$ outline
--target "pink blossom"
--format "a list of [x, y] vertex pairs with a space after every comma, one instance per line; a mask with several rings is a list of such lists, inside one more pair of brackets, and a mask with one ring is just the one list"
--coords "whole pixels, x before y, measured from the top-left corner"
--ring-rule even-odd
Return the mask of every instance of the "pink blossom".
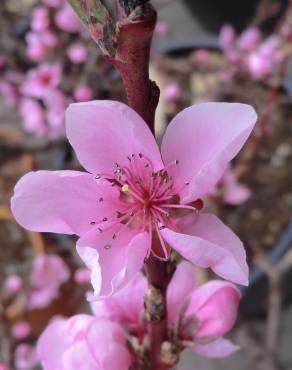
[[164, 94], [165, 99], [169, 101], [178, 101], [182, 96], [182, 92], [180, 87], [177, 83], [173, 82], [174, 83], [170, 83], [165, 87]]
[[225, 24], [221, 29], [219, 36], [219, 43], [221, 47], [225, 50], [229, 50], [235, 48], [236, 37], [236, 33], [234, 29], [231, 25], [227, 24]]
[[40, 136], [44, 134], [47, 130], [45, 120], [45, 114], [43, 109], [37, 100], [29, 98], [23, 98], [20, 103], [19, 109], [19, 113], [23, 121], [23, 126], [26, 131], [34, 133]]
[[88, 101], [92, 99], [93, 98], [93, 94], [92, 90], [89, 85], [83, 84], [78, 86], [77, 86], [75, 90], [74, 91], [74, 97], [77, 102]]
[[6, 59], [4, 55], [2, 54], [0, 54], [0, 70], [4, 68], [6, 64]]
[[[221, 178], [229, 162], [238, 153], [253, 129], [257, 116], [252, 107], [243, 104], [229, 103], [208, 103], [195, 105], [179, 113], [167, 127], [160, 151], [148, 127], [139, 115], [126, 105], [111, 101], [91, 101], [93, 102], [71, 104], [66, 113], [66, 126], [67, 136], [77, 155], [80, 162], [89, 172], [67, 171], [41, 171], [28, 173], [17, 183], [12, 201], [12, 211], [18, 223], [31, 230], [80, 235], [77, 245], [78, 253], [92, 272], [92, 282], [96, 297], [108, 296], [122, 288], [135, 276], [151, 253], [158, 258], [169, 258], [169, 246], [196, 265], [205, 268], [209, 267], [221, 277], [242, 284], [248, 284], [248, 269], [244, 247], [235, 234], [213, 214], [200, 214], [201, 201], [190, 204], [209, 192]], [[187, 215], [177, 218], [177, 213], [179, 209], [189, 211]], [[153, 234], [161, 244], [152, 244]]]
[[31, 289], [29, 293], [29, 297], [28, 304], [30, 309], [35, 308], [41, 308], [45, 307], [51, 303], [54, 299], [58, 297], [59, 291], [60, 286], [64, 283], [68, 281], [70, 277], [70, 272], [68, 268], [60, 257], [56, 255], [43, 255], [36, 257], [34, 263], [33, 270], [31, 276]]
[[22, 339], [23, 339], [29, 336], [31, 332], [31, 328], [28, 322], [24, 321], [19, 321], [12, 326], [11, 331], [13, 337], [19, 340]]
[[64, 6], [61, 7], [58, 11], [55, 17], [55, 22], [58, 27], [63, 31], [72, 33], [79, 32], [82, 28], [79, 18], [72, 9], [70, 5], [66, 2], [65, 2]]
[[199, 49], [199, 50], [194, 51], [191, 56], [192, 60], [195, 62], [199, 63], [203, 63], [207, 61], [209, 59], [210, 55], [208, 50], [203, 49]]
[[89, 269], [85, 268], [80, 268], [75, 272], [74, 276], [74, 280], [77, 284], [81, 285], [90, 283], [91, 273]]
[[228, 168], [223, 177], [222, 182], [223, 190], [224, 194], [223, 198], [226, 204], [237, 205], [241, 204], [245, 202], [250, 198], [251, 194], [251, 192], [249, 188], [245, 185], [239, 183], [234, 173], [231, 169], [232, 168]]
[[18, 275], [14, 274], [9, 276], [4, 280], [3, 287], [3, 294], [8, 297], [10, 297], [16, 294], [22, 289], [23, 283], [21, 277]]
[[[236, 320], [240, 296], [238, 289], [230, 283], [217, 280], [213, 280], [198, 287], [194, 273], [193, 266], [187, 262], [183, 262], [178, 265], [167, 291], [168, 328], [171, 333], [174, 326], [180, 329], [178, 333], [181, 340], [190, 343], [189, 348], [193, 351], [207, 357], [225, 357], [230, 355], [238, 349], [238, 346], [221, 337], [232, 329]], [[139, 335], [145, 331], [145, 325], [143, 321], [144, 303], [144, 298], [147, 288], [147, 283], [146, 279], [142, 274], [138, 274], [128, 285], [114, 296], [103, 301], [95, 302], [92, 304], [95, 315], [105, 317], [111, 320], [119, 323], [129, 330]]]
[[19, 101], [20, 96], [19, 93], [17, 86], [11, 82], [4, 76], [4, 78], [0, 79], [0, 93], [3, 97], [4, 98], [7, 105], [12, 107], [16, 105]]
[[29, 71], [26, 77], [26, 79], [22, 85], [21, 90], [23, 94], [29, 96], [39, 98], [43, 98], [49, 95], [52, 90], [56, 88], [60, 84], [61, 78], [62, 69], [60, 63], [55, 63], [53, 64], [43, 64], [36, 68]]
[[65, 109], [68, 103], [68, 99], [67, 98], [61, 91], [57, 90], [52, 90], [46, 97], [45, 102], [47, 109], [47, 120], [49, 125], [53, 128], [59, 128], [64, 129], [65, 119]]
[[0, 362], [0, 370], [9, 370], [9, 369], [8, 365], [4, 364], [6, 363]]
[[36, 365], [38, 361], [37, 361], [35, 349], [30, 345], [26, 344], [21, 344], [16, 347], [15, 354], [15, 368], [18, 370], [28, 370], [32, 369]]
[[49, 13], [47, 8], [43, 6], [39, 6], [33, 9], [31, 29], [36, 32], [38, 32], [46, 30], [49, 26]]
[[168, 22], [162, 21], [158, 21], [155, 28], [155, 33], [160, 36], [166, 36], [169, 31], [169, 27], [167, 23]]
[[36, 62], [40, 62], [44, 60], [47, 56], [58, 43], [58, 39], [56, 35], [52, 32], [48, 30], [41, 32], [29, 32], [26, 36], [27, 48], [26, 53], [29, 59]]
[[86, 46], [82, 43], [81, 42], [77, 42], [72, 44], [71, 44], [67, 51], [67, 54], [72, 63], [79, 64], [81, 64], [85, 62], [87, 58], [88, 54]]
[[247, 29], [240, 35], [238, 42], [238, 45], [240, 49], [245, 50], [251, 50], [257, 47], [260, 42], [261, 38], [261, 34], [258, 28], [256, 27], [251, 27]]
[[44, 369], [49, 370], [61, 369], [68, 370], [116, 370], [118, 365], [118, 370], [128, 370], [133, 360], [127, 346], [122, 327], [105, 319], [80, 314], [68, 319], [58, 319], [52, 322], [46, 329], [40, 337], [37, 344], [37, 355]]

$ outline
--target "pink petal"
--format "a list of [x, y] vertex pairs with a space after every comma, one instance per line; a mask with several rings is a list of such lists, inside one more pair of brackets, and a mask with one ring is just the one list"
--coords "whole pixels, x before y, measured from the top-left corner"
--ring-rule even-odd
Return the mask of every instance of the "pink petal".
[[210, 191], [223, 174], [229, 161], [235, 157], [249, 136], [253, 128], [257, 118], [255, 111], [252, 107], [244, 104], [226, 103], [203, 103], [188, 108], [179, 113], [171, 122], [166, 131], [162, 144], [162, 156], [165, 164], [172, 163], [176, 160], [179, 161], [178, 165], [169, 167], [168, 173], [173, 176], [175, 185], [183, 203], [194, 201]]
[[[20, 179], [15, 188], [15, 193], [12, 199], [11, 204], [13, 214], [17, 222], [24, 227], [33, 231], [50, 232], [70, 234], [83, 234], [91, 228], [90, 222], [99, 220], [101, 212], [112, 213], [112, 207], [108, 204], [113, 200], [118, 199], [118, 191], [105, 182], [97, 182], [93, 176], [89, 174], [75, 171], [38, 171], [29, 173]], [[104, 202], [98, 202], [100, 197], [104, 197]]]
[[64, 338], [62, 335], [62, 331], [65, 323], [65, 319], [58, 319], [51, 323], [40, 336], [37, 343], [37, 356], [45, 370], [63, 370], [62, 361], [62, 357], [63, 353], [68, 347], [65, 342]]
[[68, 138], [75, 151], [80, 162], [89, 172], [96, 174], [113, 174], [114, 163], [118, 163], [122, 166], [128, 166], [128, 156], [141, 153], [151, 159], [155, 168], [162, 169], [162, 164], [159, 150], [154, 138], [146, 124], [139, 115], [126, 105], [118, 102], [110, 101], [92, 101], [87, 102], [71, 104], [66, 113], [66, 125]]
[[95, 370], [99, 369], [99, 365], [93, 357], [90, 351], [86, 342], [82, 340], [81, 342], [77, 342], [72, 345], [69, 349], [64, 352], [62, 360], [63, 360], [63, 365], [62, 370]]
[[101, 233], [94, 229], [79, 239], [77, 246], [77, 250], [80, 256], [91, 271], [91, 279], [94, 290], [95, 298], [99, 299], [106, 296], [110, 296], [117, 291], [123, 288], [139, 271], [143, 265], [147, 252], [149, 235], [145, 232], [137, 234], [136, 231], [127, 230], [114, 240], [112, 236], [114, 232], [118, 232], [114, 227], [109, 230]]
[[141, 324], [141, 319], [143, 315], [144, 307], [144, 297], [146, 293], [147, 287], [147, 282], [145, 277], [139, 272], [124, 288], [108, 299], [92, 303], [92, 307], [94, 314], [100, 317], [103, 316], [115, 321], [124, 322], [128, 324], [132, 324], [136, 330], [138, 329]]
[[224, 335], [234, 326], [237, 316], [238, 308], [241, 295], [238, 289], [233, 284], [218, 280], [214, 280], [203, 285], [192, 293], [190, 299], [185, 315], [186, 316], [195, 315], [200, 324], [198, 329], [195, 334], [196, 337], [216, 337]]
[[238, 351], [240, 348], [239, 346], [235, 345], [230, 341], [226, 339], [222, 338], [219, 338], [214, 341], [208, 344], [204, 345], [196, 345], [192, 347], [192, 351], [201, 355], [205, 357], [214, 358], [222, 358], [227, 357]]
[[168, 287], [167, 294], [168, 317], [168, 321], [170, 325], [174, 323], [178, 318], [180, 311], [188, 296], [195, 288], [196, 284], [196, 280], [193, 265], [185, 261], [184, 261], [177, 266], [177, 267], [173, 277]]
[[92, 354], [97, 362], [100, 366], [99, 368], [107, 370], [116, 370], [118, 365], [118, 369], [123, 370], [129, 370], [132, 360], [132, 359], [127, 347], [122, 327], [115, 323], [105, 320], [97, 320], [90, 327], [87, 333], [87, 342]]
[[177, 232], [166, 228], [161, 231], [164, 238], [167, 242], [185, 258], [193, 263], [197, 266], [204, 268], [210, 267], [214, 272], [225, 279], [244, 285], [248, 285], [248, 267], [246, 261], [246, 254], [242, 243], [236, 235], [214, 215], [210, 214], [202, 214], [198, 215], [190, 214], [180, 219], [177, 223]]

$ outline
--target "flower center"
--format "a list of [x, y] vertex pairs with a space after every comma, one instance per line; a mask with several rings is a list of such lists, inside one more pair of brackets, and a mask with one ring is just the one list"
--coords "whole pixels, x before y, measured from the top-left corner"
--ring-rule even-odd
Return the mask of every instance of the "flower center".
[[[176, 160], [166, 166], [163, 170], [155, 171], [151, 160], [146, 156], [141, 153], [128, 156], [128, 165], [122, 166], [117, 163], [113, 164], [113, 174], [97, 174], [96, 179], [103, 178], [111, 182], [112, 186], [118, 187], [120, 191], [120, 198], [123, 208], [116, 210], [112, 218], [103, 217], [99, 230], [101, 232], [107, 228], [120, 223], [120, 230], [118, 234], [113, 234], [113, 239], [117, 238], [124, 229], [129, 228], [137, 228], [143, 231], [148, 231], [149, 237], [148, 257], [152, 249], [153, 231], [158, 237], [159, 243], [161, 247], [160, 251], [154, 252], [163, 258], [168, 258], [169, 252], [160, 232], [166, 227], [174, 227], [174, 222], [175, 214], [178, 209], [185, 209], [195, 211], [199, 209], [191, 206], [178, 204], [178, 191], [175, 187], [172, 177], [166, 172], [173, 166], [178, 166], [180, 161]], [[110, 243], [105, 246], [106, 250], [112, 247]], [[187, 182], [184, 186], [188, 186]], [[91, 223], [96, 225], [96, 222]], [[105, 223], [109, 224], [106, 227]]]

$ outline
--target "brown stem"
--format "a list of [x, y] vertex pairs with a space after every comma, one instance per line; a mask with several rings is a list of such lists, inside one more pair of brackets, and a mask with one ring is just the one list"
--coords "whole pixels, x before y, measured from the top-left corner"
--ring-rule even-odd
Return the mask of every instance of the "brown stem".
[[146, 264], [146, 271], [148, 282], [148, 291], [145, 298], [146, 316], [148, 323], [148, 333], [150, 342], [149, 355], [150, 355], [151, 369], [156, 370], [170, 368], [166, 364], [162, 364], [160, 359], [162, 343], [167, 340], [167, 313], [166, 296], [167, 288], [174, 271], [174, 266], [172, 262], [162, 261], [151, 255]]
[[126, 91], [129, 105], [144, 119], [154, 134], [154, 123], [155, 113], [159, 98], [159, 89], [154, 82], [150, 81], [149, 76], [149, 71], [150, 51], [152, 38], [157, 16], [156, 11], [149, 3], [141, 9], [139, 8], [132, 12], [126, 20], [117, 24], [117, 47], [115, 57], [108, 56], [108, 60], [120, 71]]

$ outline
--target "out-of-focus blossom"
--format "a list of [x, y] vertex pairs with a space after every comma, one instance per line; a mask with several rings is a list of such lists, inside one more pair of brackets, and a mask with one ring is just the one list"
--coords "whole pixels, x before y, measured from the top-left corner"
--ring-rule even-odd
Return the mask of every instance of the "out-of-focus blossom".
[[67, 51], [67, 54], [72, 63], [79, 64], [83, 63], [86, 61], [88, 54], [86, 46], [82, 43], [81, 42], [77, 42], [73, 44], [72, 44]]
[[32, 17], [31, 28], [34, 32], [38, 32], [43, 31], [47, 29], [49, 25], [49, 12], [47, 8], [43, 6], [39, 6], [33, 9]]
[[234, 48], [235, 47], [236, 39], [236, 33], [234, 29], [231, 25], [227, 24], [221, 28], [221, 30], [219, 36], [219, 42], [221, 47], [225, 50], [229, 50]]
[[48, 6], [51, 7], [57, 8], [63, 6], [66, 1], [67, 0], [42, 0], [43, 3]]
[[[139, 271], [150, 254], [159, 258], [168, 258], [170, 251], [169, 246], [199, 267], [210, 268], [221, 277], [242, 284], [248, 284], [248, 269], [244, 247], [236, 235], [215, 216], [198, 212], [202, 207], [201, 197], [212, 189], [222, 176], [229, 162], [239, 151], [252, 131], [257, 118], [254, 109], [248, 105], [232, 103], [207, 103], [195, 105], [180, 112], [168, 126], [160, 149], [146, 124], [139, 115], [125, 104], [111, 101], [90, 101], [92, 102], [71, 104], [66, 114], [67, 135], [81, 163], [90, 172], [66, 171], [41, 171], [28, 173], [16, 185], [11, 207], [15, 218], [22, 226], [35, 231], [46, 231], [80, 235], [77, 245], [78, 253], [92, 272], [92, 282], [97, 299], [111, 295], [125, 286]], [[177, 209], [190, 211], [187, 215], [177, 218]], [[160, 243], [152, 244], [153, 234], [157, 236]]]
[[169, 26], [168, 26], [167, 22], [163, 21], [158, 21], [155, 28], [155, 33], [160, 36], [164, 36], [168, 34], [169, 30]]
[[58, 11], [55, 17], [55, 21], [57, 26], [62, 30], [68, 32], [75, 33], [80, 31], [82, 26], [79, 18], [72, 9], [70, 5], [66, 2]]
[[43, 255], [36, 257], [34, 263], [33, 270], [31, 276], [31, 289], [29, 293], [28, 304], [29, 308], [41, 308], [45, 307], [51, 303], [54, 299], [58, 297], [59, 293], [60, 286], [64, 283], [68, 281], [70, 277], [70, 272], [67, 266], [59, 256], [55, 255]]
[[205, 49], [199, 49], [192, 53], [191, 58], [194, 62], [200, 63], [204, 63], [205, 62], [209, 59], [210, 55], [209, 51]]
[[25, 338], [29, 336], [31, 332], [31, 328], [28, 322], [24, 321], [19, 321], [12, 326], [11, 331], [12, 336], [16, 339], [20, 340]]
[[5, 77], [0, 79], [0, 93], [3, 97], [7, 105], [12, 107], [16, 106], [19, 101], [20, 97], [20, 95], [17, 87], [6, 78]]
[[78, 284], [80, 285], [89, 284], [91, 279], [91, 273], [89, 269], [85, 268], [80, 268], [75, 272], [74, 277], [74, 281]]
[[6, 64], [6, 59], [4, 55], [2, 54], [0, 54], [0, 70], [4, 68]]
[[74, 97], [77, 102], [88, 101], [92, 99], [93, 98], [93, 94], [92, 90], [89, 85], [84, 84], [80, 84], [82, 85], [77, 86], [74, 91]]
[[86, 369], [95, 370], [128, 370], [131, 366], [133, 362], [133, 358], [128, 348], [124, 334], [123, 328], [119, 325], [103, 318], [100, 318], [87, 315], [78, 315], [68, 319], [57, 319], [50, 324], [39, 338], [37, 346], [37, 351], [38, 357], [44, 369], [49, 370], [63, 369], [74, 370]]
[[16, 294], [22, 289], [23, 285], [23, 283], [21, 277], [18, 275], [14, 274], [9, 276], [4, 280], [3, 287], [3, 291], [2, 289], [3, 294], [7, 297], [10, 297]]
[[182, 91], [180, 87], [177, 83], [174, 82], [167, 84], [164, 90], [164, 98], [168, 101], [172, 101], [174, 102], [180, 100], [182, 97]]
[[36, 355], [36, 352], [34, 347], [28, 344], [23, 343], [23, 344], [18, 345], [15, 350], [14, 360], [15, 368], [18, 370], [31, 370], [38, 362]]
[[29, 59], [36, 62], [40, 62], [44, 60], [47, 56], [58, 43], [58, 39], [56, 35], [52, 32], [48, 30], [42, 32], [29, 32], [26, 36], [27, 48], [26, 52]]
[[28, 96], [39, 98], [44, 98], [48, 96], [60, 83], [61, 79], [62, 67], [58, 62], [53, 64], [43, 64], [36, 68], [29, 71], [23, 84], [21, 89], [22, 93]]
[[47, 96], [45, 100], [45, 102], [47, 109], [47, 120], [49, 125], [53, 128], [61, 129], [62, 131], [64, 130], [65, 116], [65, 111], [66, 107], [68, 104], [68, 100], [67, 98], [61, 91], [57, 90], [53, 90]]
[[34, 133], [39, 136], [43, 135], [47, 131], [45, 119], [45, 114], [43, 109], [39, 103], [35, 100], [31, 98], [23, 98], [20, 104], [19, 113], [22, 119], [23, 126], [26, 131]]
[[9, 370], [9, 369], [8, 365], [2, 362], [0, 362], [0, 370]]
[[245, 50], [252, 50], [258, 46], [261, 40], [261, 34], [258, 28], [256, 27], [251, 27], [244, 31], [240, 36], [238, 40], [238, 45], [240, 49]]

